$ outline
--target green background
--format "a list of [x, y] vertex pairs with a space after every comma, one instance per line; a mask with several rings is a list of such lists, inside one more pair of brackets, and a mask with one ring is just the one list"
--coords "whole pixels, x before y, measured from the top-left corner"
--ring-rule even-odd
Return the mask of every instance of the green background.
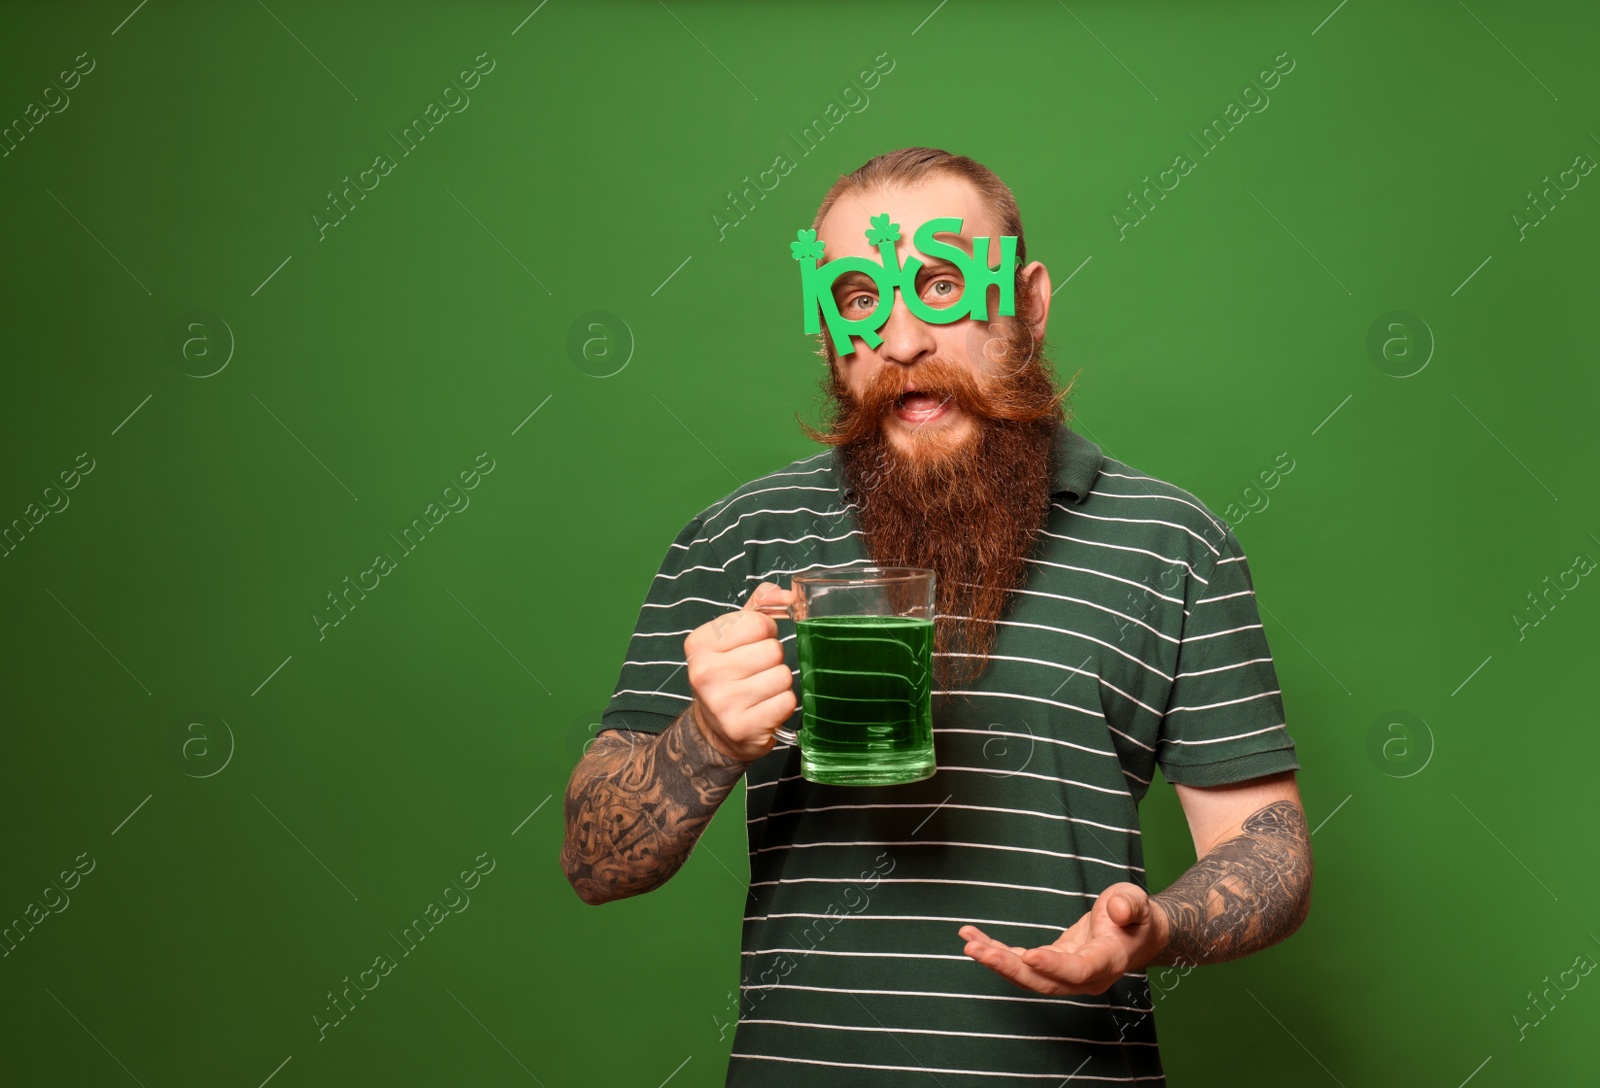
[[[1029, 251], [1055, 278], [1049, 339], [1085, 432], [1111, 454], [1190, 490], [1231, 521], [1248, 552], [1298, 751], [1318, 870], [1311, 919], [1294, 939], [1249, 960], [1192, 972], [1156, 1000], [1173, 1085], [1595, 1084], [1600, 975], [1571, 974], [1536, 1027], [1528, 996], [1600, 949], [1595, 713], [1583, 678], [1600, 592], [1573, 564], [1600, 560], [1592, 414], [1599, 175], [1585, 177], [1523, 238], [1512, 216], [1579, 154], [1600, 155], [1594, 9], [1580, 4], [1253, 4], [583, 4], [215, 4], [8, 4], [0, 16], [0, 118], [14, 122], [81, 53], [94, 69], [0, 164], [6, 345], [0, 396], [0, 525], [39, 511], [80, 452], [95, 467], [0, 559], [6, 742], [1, 778], [0, 919], [10, 926], [76, 858], [92, 870], [0, 964], [0, 1081], [9, 1084], [722, 1084], [747, 866], [739, 791], [678, 876], [654, 894], [590, 909], [561, 876], [561, 791], [610, 694], [646, 586], [681, 525], [741, 483], [814, 451], [793, 416], [815, 417], [819, 363], [800, 327], [791, 241], [834, 178], [881, 151], [921, 143], [973, 156], [1003, 176], [1022, 205]], [[1143, 805], [1151, 885], [1164, 886], [1193, 860], [1182, 812], [1164, 784]], [[1210, 156], [1189, 140], [1283, 53], [1295, 66]], [[483, 453], [495, 466], [411, 555], [391, 541]], [[810, 154], [789, 141], [883, 53], [894, 67]], [[491, 871], [416, 951], [402, 957], [395, 937], [476, 860]], [[1128, 191], [1187, 151], [1198, 165], [1124, 237], [1112, 225]], [[409, 155], [394, 139], [474, 59], [491, 72]], [[382, 952], [399, 964], [320, 1041], [313, 1015]], [[381, 152], [396, 165], [324, 238], [314, 217]], [[325, 597], [384, 550], [398, 565], [335, 627]], [[786, 151], [796, 165], [731, 228], [728, 196]], [[1391, 351], [1389, 374], [1368, 350], [1369, 329], [1402, 310]], [[1525, 597], [1571, 571], [1579, 586], [1533, 613]], [[594, 310], [605, 342], [574, 352], [568, 333]], [[1283, 453], [1295, 467], [1264, 492], [1258, 478]], [[169, 341], [200, 311], [187, 362]]]

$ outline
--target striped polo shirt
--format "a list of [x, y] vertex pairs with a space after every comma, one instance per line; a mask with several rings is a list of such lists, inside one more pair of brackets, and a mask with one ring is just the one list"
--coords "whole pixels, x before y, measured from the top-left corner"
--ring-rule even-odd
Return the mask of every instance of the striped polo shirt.
[[[802, 778], [798, 748], [782, 743], [748, 767], [745, 794], [751, 882], [743, 923], [741, 1005], [726, 1084], [780, 1086], [921, 1086], [935, 1079], [946, 1088], [1072, 1082], [1164, 1083], [1147, 977], [1131, 972], [1101, 995], [1046, 996], [1027, 991], [966, 956], [957, 929], [970, 922], [1006, 944], [1031, 947], [1053, 942], [1112, 883], [1146, 884], [1138, 809], [1157, 764], [1168, 782], [1210, 787], [1299, 768], [1246, 560], [1232, 529], [1191, 493], [1103, 455], [1097, 445], [1063, 425], [1057, 434], [1050, 515], [1029, 562], [1029, 577], [1002, 618], [987, 670], [967, 688], [933, 690], [936, 774], [918, 783], [873, 787], [817, 785]], [[793, 573], [871, 565], [836, 456], [830, 449], [740, 487], [693, 518], [672, 543], [651, 584], [602, 725], [658, 733], [691, 702], [682, 644], [690, 631], [742, 603], [762, 580], [786, 587]], [[779, 636], [798, 682], [794, 624], [779, 619]], [[785, 726], [799, 731], [799, 708]]]

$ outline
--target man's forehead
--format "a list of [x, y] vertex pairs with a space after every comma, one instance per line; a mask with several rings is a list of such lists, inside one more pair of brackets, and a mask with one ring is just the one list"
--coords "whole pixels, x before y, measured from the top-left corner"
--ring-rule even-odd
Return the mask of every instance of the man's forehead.
[[[928, 264], [941, 263], [921, 253], [911, 240], [919, 226], [933, 218], [961, 218], [961, 232], [936, 232], [935, 237], [973, 255], [973, 238], [986, 236], [992, 239], [1002, 233], [999, 225], [968, 184], [949, 184], [957, 179], [938, 178], [917, 187], [881, 189], [849, 194], [836, 201], [818, 228], [818, 238], [825, 243], [827, 259], [843, 256], [877, 256], [877, 247], [866, 242], [871, 216], [885, 213], [901, 228], [895, 251], [903, 257], [914, 253]], [[991, 261], [997, 242], [991, 242]]]

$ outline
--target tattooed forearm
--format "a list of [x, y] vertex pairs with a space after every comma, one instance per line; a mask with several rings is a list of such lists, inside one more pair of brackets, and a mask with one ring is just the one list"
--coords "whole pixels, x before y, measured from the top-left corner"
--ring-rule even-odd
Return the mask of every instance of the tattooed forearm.
[[711, 746], [696, 721], [693, 704], [656, 737], [640, 733], [604, 734], [595, 740], [569, 780], [564, 800], [566, 835], [561, 854], [562, 867], [578, 895], [588, 904], [598, 904], [650, 891], [666, 882], [684, 864], [704, 828], [747, 767]]
[[1200, 964], [1224, 962], [1246, 956], [1286, 938], [1300, 926], [1308, 912], [1312, 873], [1310, 846], [1303, 810], [1294, 801], [1280, 800], [1261, 809], [1244, 821], [1239, 835], [1213, 848], [1161, 894], [1152, 897], [1170, 920], [1169, 945], [1154, 962], [1158, 964]]

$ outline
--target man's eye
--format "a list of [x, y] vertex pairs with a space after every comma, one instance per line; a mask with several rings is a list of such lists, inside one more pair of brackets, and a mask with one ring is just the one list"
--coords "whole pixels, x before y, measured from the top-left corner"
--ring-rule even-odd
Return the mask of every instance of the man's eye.
[[842, 316], [849, 316], [852, 311], [858, 315], [870, 314], [876, 307], [876, 296], [870, 294], [862, 293], [853, 295], [846, 300], [841, 310]]
[[960, 298], [962, 291], [961, 281], [948, 278], [942, 278], [932, 281], [928, 286], [929, 299], [931, 303], [937, 305], [947, 305]]

